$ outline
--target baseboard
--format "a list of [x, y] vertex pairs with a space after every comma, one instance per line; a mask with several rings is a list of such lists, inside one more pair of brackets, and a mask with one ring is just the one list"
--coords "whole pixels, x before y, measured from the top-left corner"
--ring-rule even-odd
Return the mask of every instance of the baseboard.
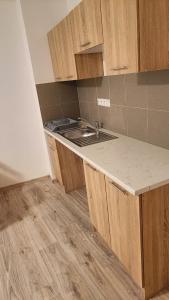
[[19, 183], [18, 183], [4, 187], [2, 187], [0, 188], [0, 192], [2, 192], [6, 191], [20, 187], [22, 187], [28, 184], [38, 181], [42, 181], [50, 178], [51, 180], [51, 176], [50, 175], [46, 175], [48, 176], [45, 176], [38, 178], [23, 182]]

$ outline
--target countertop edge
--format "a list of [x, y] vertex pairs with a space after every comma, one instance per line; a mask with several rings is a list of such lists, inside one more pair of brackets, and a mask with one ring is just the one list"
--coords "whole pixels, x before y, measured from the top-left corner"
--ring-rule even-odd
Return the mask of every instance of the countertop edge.
[[[56, 133], [54, 133], [46, 129], [44, 129], [44, 132], [51, 136], [61, 143], [70, 150], [76, 154], [82, 159], [93, 166], [95, 168], [109, 178], [115, 183], [117, 184], [128, 192], [135, 196], [139, 196], [149, 191], [157, 188], [161, 186], [169, 183], [169, 179], [164, 182], [160, 182], [154, 186], [148, 186], [144, 188], [136, 190], [135, 190], [128, 186], [123, 182], [121, 181], [111, 174], [98, 165], [96, 164], [87, 157], [81, 153], [76, 148], [74, 144], [63, 137]], [[111, 133], [109, 132], [111, 131], [104, 130], [103, 131]], [[116, 134], [119, 136], [120, 138], [120, 134]], [[71, 146], [72, 143], [72, 148]]]

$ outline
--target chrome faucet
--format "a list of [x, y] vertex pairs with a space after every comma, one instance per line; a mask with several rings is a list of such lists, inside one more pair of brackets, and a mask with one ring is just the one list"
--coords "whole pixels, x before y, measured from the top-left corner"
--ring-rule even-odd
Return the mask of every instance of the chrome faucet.
[[85, 119], [80, 117], [79, 116], [78, 120], [83, 126], [83, 123], [86, 128], [88, 126], [92, 128], [96, 131], [96, 135], [98, 139], [100, 132], [101, 127], [102, 129], [102, 122], [98, 121], [94, 121], [92, 122], [96, 125], [94, 126], [89, 122]]

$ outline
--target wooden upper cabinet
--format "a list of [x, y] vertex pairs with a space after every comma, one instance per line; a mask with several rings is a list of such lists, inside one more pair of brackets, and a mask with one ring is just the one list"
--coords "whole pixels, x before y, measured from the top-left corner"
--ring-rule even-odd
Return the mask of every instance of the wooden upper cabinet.
[[101, 13], [101, 0], [83, 0], [71, 13], [71, 21], [73, 36], [74, 53], [78, 53], [82, 52], [87, 49], [103, 44], [102, 20]]
[[63, 19], [63, 21], [57, 26], [60, 26], [61, 34], [61, 38], [60, 42], [62, 51], [61, 50], [60, 57], [62, 57], [63, 65], [63, 77], [65, 81], [70, 80], [76, 80], [77, 78], [77, 73], [76, 68], [75, 57], [73, 51], [73, 44], [71, 32], [70, 18], [69, 15], [67, 17]]
[[169, 0], [139, 0], [139, 13], [140, 35], [140, 71], [167, 69], [169, 68]]
[[73, 46], [72, 37], [71, 33], [70, 20], [69, 16], [65, 18], [48, 33], [48, 38], [51, 55], [53, 67], [54, 74], [57, 81], [61, 81], [76, 80], [77, 78], [76, 66], [75, 61], [75, 57], [73, 51]]
[[103, 27], [104, 45], [104, 67], [105, 75], [112, 75], [129, 73], [138, 71], [138, 37], [137, 14], [137, 0], [101, 0], [102, 16]]
[[60, 45], [60, 41], [61, 37], [60, 28], [57, 26], [51, 30], [48, 34], [48, 40], [51, 56], [52, 61], [53, 69], [55, 80], [59, 81], [63, 80], [63, 67], [62, 60], [60, 56], [61, 50]]

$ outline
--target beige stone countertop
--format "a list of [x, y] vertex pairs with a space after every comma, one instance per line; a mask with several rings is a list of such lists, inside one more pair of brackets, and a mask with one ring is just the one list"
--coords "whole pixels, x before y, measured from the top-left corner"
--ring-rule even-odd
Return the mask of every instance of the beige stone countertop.
[[133, 195], [139, 195], [156, 188], [169, 183], [169, 150], [140, 141], [123, 135], [106, 130], [101, 130], [107, 133], [117, 136], [119, 138], [112, 140], [84, 147], [80, 147], [74, 144], [60, 135], [49, 131], [45, 129], [46, 132], [75, 153], [87, 162], [110, 178], [110, 179]]

